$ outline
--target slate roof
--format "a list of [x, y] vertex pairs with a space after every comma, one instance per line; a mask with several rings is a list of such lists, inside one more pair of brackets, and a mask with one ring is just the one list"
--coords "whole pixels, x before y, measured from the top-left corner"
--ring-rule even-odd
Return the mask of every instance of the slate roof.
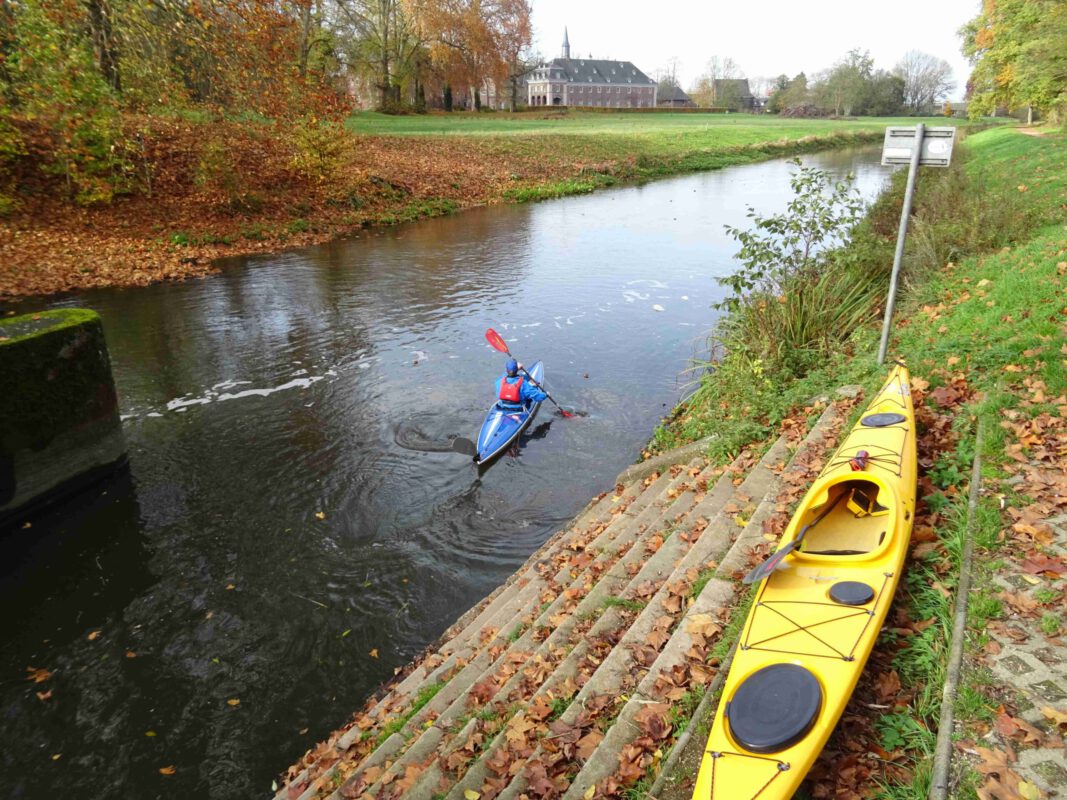
[[721, 97], [724, 91], [734, 94], [739, 99], [749, 98], [753, 97], [747, 78], [739, 78], [735, 79], [714, 79], [714, 88], [717, 97]]
[[679, 87], [670, 85], [661, 85], [657, 95], [658, 102], [693, 102], [690, 96]]
[[562, 78], [570, 82], [577, 83], [612, 85], [652, 85], [656, 83], [635, 66], [632, 62], [596, 59], [564, 58], [556, 58], [544, 65], [551, 70], [562, 70], [563, 74]]

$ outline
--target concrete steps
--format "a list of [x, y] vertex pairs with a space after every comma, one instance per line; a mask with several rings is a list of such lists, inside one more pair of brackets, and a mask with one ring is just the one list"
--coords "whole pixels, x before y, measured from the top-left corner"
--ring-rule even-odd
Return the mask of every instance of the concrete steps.
[[758, 459], [744, 454], [727, 468], [711, 467], [701, 453], [704, 442], [627, 469], [611, 492], [593, 500], [574, 522], [549, 539], [511, 579], [447, 630], [436, 648], [377, 700], [370, 703], [343, 729], [306, 756], [277, 796], [288, 800], [320, 798], [472, 798], [564, 797], [573, 800], [598, 795], [619, 769], [620, 755], [642, 735], [642, 709], [676, 701], [683, 673], [687, 685], [709, 681], [715, 669], [705, 660], [738, 593], [735, 574], [746, 569], [751, 548], [763, 540], [761, 526], [778, 508], [783, 478], [796, 480], [796, 453], [825, 449], [823, 438], [841, 419], [832, 405], [796, 450], [782, 437]]

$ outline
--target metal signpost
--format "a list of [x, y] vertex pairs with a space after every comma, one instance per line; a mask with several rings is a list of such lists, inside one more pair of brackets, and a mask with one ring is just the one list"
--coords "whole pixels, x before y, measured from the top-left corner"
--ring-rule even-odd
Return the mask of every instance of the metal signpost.
[[879, 365], [885, 360], [900, 271], [918, 166], [949, 167], [956, 131], [955, 127], [926, 127], [921, 123], [913, 127], [890, 127], [886, 129], [881, 163], [885, 165], [910, 164], [895, 253], [878, 357]]

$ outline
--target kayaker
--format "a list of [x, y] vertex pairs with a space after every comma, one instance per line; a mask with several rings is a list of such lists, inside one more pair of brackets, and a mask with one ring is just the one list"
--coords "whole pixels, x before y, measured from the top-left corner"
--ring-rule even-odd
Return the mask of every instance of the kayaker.
[[518, 374], [523, 367], [513, 358], [509, 358], [505, 364], [505, 374], [498, 379], [496, 386], [496, 391], [499, 407], [509, 410], [521, 410], [527, 402], [543, 402], [547, 397], [546, 393], [540, 390], [527, 376]]

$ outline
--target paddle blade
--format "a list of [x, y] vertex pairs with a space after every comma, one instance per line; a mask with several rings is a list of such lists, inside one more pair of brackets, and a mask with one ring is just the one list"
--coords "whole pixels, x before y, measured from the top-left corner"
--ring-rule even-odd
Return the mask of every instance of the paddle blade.
[[476, 456], [477, 452], [477, 448], [474, 442], [463, 437], [457, 437], [452, 442], [452, 450], [457, 453], [472, 457]]
[[799, 544], [798, 540], [794, 539], [773, 554], [765, 561], [756, 567], [744, 577], [742, 582], [745, 584], [751, 584], [762, 580], [772, 574], [784, 559], [786, 555], [792, 551]]
[[507, 345], [501, 336], [493, 329], [489, 327], [485, 334], [486, 339], [493, 348], [500, 352], [508, 353], [509, 351]]

